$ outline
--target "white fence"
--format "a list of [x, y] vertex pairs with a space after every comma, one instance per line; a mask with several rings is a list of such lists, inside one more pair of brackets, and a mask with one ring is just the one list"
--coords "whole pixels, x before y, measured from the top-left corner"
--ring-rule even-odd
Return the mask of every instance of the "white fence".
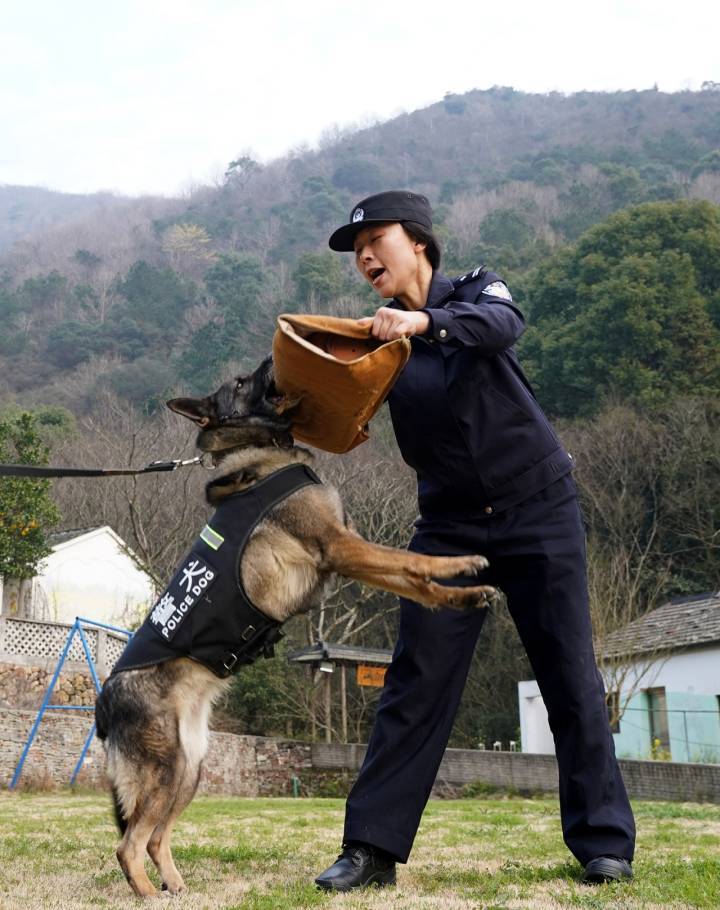
[[[22, 619], [0, 615], [0, 662], [29, 666], [40, 666], [49, 670], [54, 668], [61, 654], [73, 624]], [[101, 678], [107, 676], [125, 648], [127, 638], [121, 634], [85, 626], [83, 630], [97, 673]], [[81, 641], [76, 634], [69, 652], [65, 666], [68, 671], [87, 671], [87, 663]]]

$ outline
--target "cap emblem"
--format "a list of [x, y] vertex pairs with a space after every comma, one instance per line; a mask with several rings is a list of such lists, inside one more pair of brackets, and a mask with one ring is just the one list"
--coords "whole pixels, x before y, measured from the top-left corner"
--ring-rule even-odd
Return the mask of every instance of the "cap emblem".
[[358, 208], [353, 212], [352, 221], [354, 223], [359, 222], [363, 220], [365, 214], [363, 208]]

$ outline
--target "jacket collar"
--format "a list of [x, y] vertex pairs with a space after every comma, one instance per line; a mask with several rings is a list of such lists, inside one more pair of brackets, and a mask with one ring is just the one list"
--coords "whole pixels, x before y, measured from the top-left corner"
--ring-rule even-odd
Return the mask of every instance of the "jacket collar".
[[[455, 289], [453, 281], [437, 271], [433, 271], [427, 299], [426, 303], [424, 307], [429, 309], [436, 308], [446, 301]], [[401, 302], [395, 298], [387, 305], [393, 308], [403, 310], [406, 309]]]

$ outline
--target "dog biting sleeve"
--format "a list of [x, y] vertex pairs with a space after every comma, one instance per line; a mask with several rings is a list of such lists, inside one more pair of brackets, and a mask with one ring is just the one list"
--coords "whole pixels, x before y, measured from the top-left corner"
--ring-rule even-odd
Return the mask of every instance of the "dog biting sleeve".
[[382, 404], [410, 356], [411, 346], [407, 337], [383, 343], [371, 338], [369, 326], [360, 326], [356, 320], [319, 315], [283, 314], [278, 317], [278, 327], [273, 338], [273, 358], [276, 387], [291, 402], [292, 435], [297, 439], [329, 452], [340, 454], [345, 453], [368, 439], [368, 423]]

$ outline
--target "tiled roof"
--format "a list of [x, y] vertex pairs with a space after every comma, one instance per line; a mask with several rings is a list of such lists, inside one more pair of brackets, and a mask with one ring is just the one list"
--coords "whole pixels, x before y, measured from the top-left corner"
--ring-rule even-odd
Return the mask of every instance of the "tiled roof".
[[603, 648], [604, 656], [624, 656], [655, 652], [668, 652], [720, 641], [720, 592], [710, 592], [673, 600], [609, 635]]
[[322, 642], [290, 653], [286, 656], [290, 662], [305, 663], [313, 663], [323, 660], [327, 660], [340, 663], [347, 663], [390, 664], [393, 651], [388, 649], [366, 648], [356, 646], [333, 644]]

